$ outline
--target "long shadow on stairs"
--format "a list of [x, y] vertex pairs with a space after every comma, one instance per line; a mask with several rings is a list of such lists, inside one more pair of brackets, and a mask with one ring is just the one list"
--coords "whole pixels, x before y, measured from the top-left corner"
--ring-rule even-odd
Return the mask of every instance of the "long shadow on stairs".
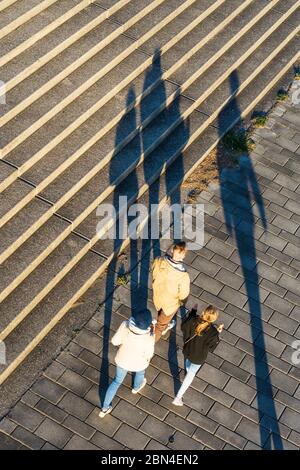
[[[265, 213], [263, 200], [259, 188], [249, 152], [244, 152], [237, 168], [222, 168], [222, 147], [220, 143], [217, 150], [217, 158], [220, 184], [221, 198], [226, 226], [228, 233], [235, 238], [240, 260], [241, 269], [245, 282], [245, 288], [248, 301], [246, 307], [250, 317], [257, 392], [256, 403], [259, 415], [259, 424], [261, 447], [267, 449], [283, 449], [272, 387], [264, 334], [263, 313], [260, 296], [255, 240], [255, 231], [256, 219], [254, 211], [256, 205], [263, 228], [267, 231], [267, 221]], [[218, 119], [218, 129], [221, 137], [227, 131], [230, 123], [241, 119], [241, 112], [238, 101], [237, 94], [239, 87], [239, 80], [238, 73], [234, 70], [229, 79], [230, 92], [234, 99], [221, 110]], [[241, 135], [246, 135], [246, 129], [241, 127]]]
[[[162, 72], [160, 51], [158, 49], [154, 55], [152, 66], [147, 70], [144, 78], [143, 91], [147, 90], [153, 82], [157, 83], [154, 90], [140, 102], [140, 117], [137, 113], [137, 107], [129, 111], [130, 107], [136, 100], [135, 90], [132, 86], [127, 94], [126, 105], [127, 112], [117, 126], [115, 141], [115, 149], [119, 147], [124, 138], [136, 130], [137, 126], [146, 119], [156, 106], [163, 108], [159, 115], [149, 125], [142, 129], [126, 147], [116, 153], [110, 164], [110, 179], [111, 183], [131, 165], [131, 171], [126, 180], [116, 187], [113, 198], [114, 207], [119, 210], [119, 196], [125, 196], [133, 200], [136, 196], [140, 188], [140, 184], [137, 173], [137, 167], [141, 165], [145, 182], [149, 187], [149, 197], [147, 201], [149, 214], [154, 204], [158, 204], [163, 193], [169, 194], [174, 183], [174, 174], [167, 168], [164, 174], [164, 181], [154, 178], [167, 162], [171, 155], [165, 151], [160, 152], [159, 148], [148, 155], [142, 163], [141, 156], [168, 124], [178, 119], [179, 124], [176, 128], [176, 144], [179, 149], [189, 139], [189, 125], [180, 120], [180, 97], [177, 98], [166, 108], [166, 92], [165, 83], [162, 77]], [[143, 232], [145, 237], [140, 240], [131, 237], [129, 250], [130, 254], [129, 267], [123, 271], [130, 271], [130, 285], [131, 313], [134, 317], [141, 310], [148, 306], [149, 293], [148, 288], [152, 259], [161, 254], [159, 239], [152, 239], [147, 234], [151, 234], [152, 225], [157, 223], [156, 218], [150, 218], [149, 222]], [[122, 266], [120, 271], [118, 257], [121, 253], [122, 236], [119, 236], [121, 222], [118, 218], [116, 225], [116, 237], [113, 243], [113, 249], [115, 256], [110, 265], [107, 273], [106, 292], [108, 296], [104, 308], [103, 346], [99, 390], [100, 399], [102, 403], [109, 380], [109, 368], [114, 359], [110, 353], [110, 330], [113, 312], [113, 297], [111, 293], [116, 285], [117, 278], [122, 271]], [[170, 367], [174, 382], [174, 392], [179, 389], [179, 368], [177, 360], [177, 350], [176, 333], [171, 332], [168, 350], [168, 355]], [[177, 173], [176, 178], [183, 179], [183, 156], [180, 152], [177, 157]], [[180, 203], [180, 187], [170, 195], [170, 203]], [[174, 139], [174, 132], [166, 139]], [[128, 217], [129, 225], [132, 220]], [[172, 152], [175, 146], [171, 146]]]

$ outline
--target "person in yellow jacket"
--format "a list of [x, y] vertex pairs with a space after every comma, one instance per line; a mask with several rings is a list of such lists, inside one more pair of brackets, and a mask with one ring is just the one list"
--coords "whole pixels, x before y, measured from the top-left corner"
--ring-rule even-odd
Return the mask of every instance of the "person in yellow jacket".
[[188, 298], [190, 290], [190, 279], [183, 262], [187, 252], [185, 242], [181, 241], [173, 245], [170, 255], [156, 258], [153, 262], [152, 267], [152, 276], [153, 300], [155, 307], [158, 312], [158, 317], [155, 332], [155, 340], [156, 342], [169, 330], [174, 327], [175, 323], [173, 319], [180, 306], [182, 306]]

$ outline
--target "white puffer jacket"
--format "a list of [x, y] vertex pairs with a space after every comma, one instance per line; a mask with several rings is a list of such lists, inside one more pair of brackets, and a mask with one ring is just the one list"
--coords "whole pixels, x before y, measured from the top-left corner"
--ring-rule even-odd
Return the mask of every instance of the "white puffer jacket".
[[119, 328], [111, 340], [112, 344], [120, 347], [116, 355], [115, 360], [116, 365], [130, 372], [137, 372], [145, 370], [147, 368], [154, 353], [155, 336], [151, 335], [150, 331], [141, 330], [135, 327], [135, 328], [129, 327], [129, 321], [124, 321]]

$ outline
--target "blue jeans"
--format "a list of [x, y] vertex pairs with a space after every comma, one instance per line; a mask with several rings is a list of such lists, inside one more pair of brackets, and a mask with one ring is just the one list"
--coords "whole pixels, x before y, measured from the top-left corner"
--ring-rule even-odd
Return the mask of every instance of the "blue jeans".
[[[128, 371], [118, 366], [116, 368], [116, 373], [115, 377], [108, 388], [105, 397], [102, 410], [106, 411], [110, 406], [120, 386], [123, 382], [128, 372]], [[142, 385], [145, 375], [145, 370], [135, 373], [134, 382], [134, 389], [138, 389]]]
[[182, 398], [184, 394], [187, 390], [191, 384], [195, 376], [199, 369], [200, 369], [201, 365], [197, 364], [193, 364], [190, 360], [186, 359], [185, 360], [185, 366], [186, 372], [187, 372], [183, 382], [177, 394], [177, 398]]

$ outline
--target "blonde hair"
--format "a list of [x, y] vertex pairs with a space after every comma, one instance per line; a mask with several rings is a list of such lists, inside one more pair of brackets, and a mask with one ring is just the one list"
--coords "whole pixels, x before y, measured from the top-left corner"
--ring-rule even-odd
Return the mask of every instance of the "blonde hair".
[[212, 323], [216, 321], [219, 315], [219, 313], [217, 309], [211, 305], [209, 305], [202, 313], [200, 317], [199, 318], [198, 323], [195, 328], [195, 335], [200, 336], [202, 332], [206, 330]]

